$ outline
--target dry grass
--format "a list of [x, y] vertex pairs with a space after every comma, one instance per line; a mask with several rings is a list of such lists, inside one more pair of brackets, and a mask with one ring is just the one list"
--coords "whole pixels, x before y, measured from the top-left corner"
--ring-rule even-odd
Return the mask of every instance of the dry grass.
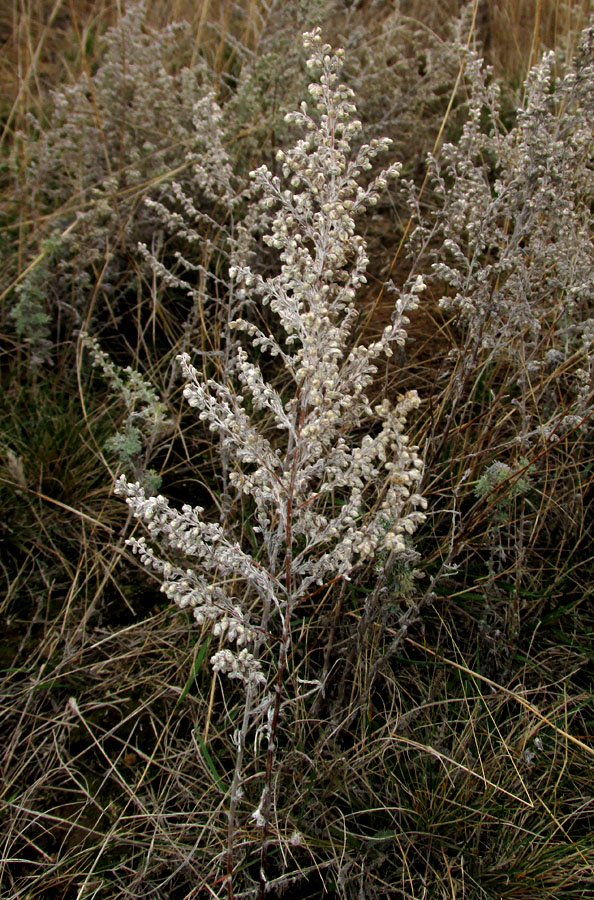
[[[462, 374], [445, 359], [459, 339], [459, 325], [438, 309], [436, 288], [412, 321], [406, 355], [381, 373], [376, 388], [391, 395], [413, 385], [425, 400], [414, 439], [425, 448], [430, 518], [416, 545], [426, 579], [416, 581], [407, 568], [389, 573], [389, 602], [375, 603], [373, 570], [351, 585], [332, 586], [304, 604], [292, 667], [297, 693], [320, 676], [329, 682], [326, 696], [305, 697], [280, 725], [270, 861], [275, 897], [394, 897], [400, 900], [557, 900], [587, 897], [593, 890], [592, 734], [592, 446], [577, 432], [536, 446], [531, 458], [489, 492], [476, 494], [484, 469], [512, 444], [515, 434], [508, 401], [516, 370], [478, 357]], [[121, 898], [218, 898], [224, 896], [226, 800], [233, 769], [233, 728], [243, 699], [212, 678], [207, 662], [215, 639], [188, 624], [122, 549], [131, 522], [111, 491], [115, 460], [105, 454], [104, 441], [122, 417], [120, 408], [63, 331], [51, 371], [27, 367], [27, 349], [4, 316], [1, 359], [0, 516], [2, 523], [1, 771], [0, 892], [3, 900], [81, 900]], [[17, 170], [25, 166], [35, 138], [29, 113], [45, 118], [49, 91], [97, 69], [100, 34], [122, 14], [118, 3], [20, 0], [0, 18], [3, 152]], [[138, 267], [135, 294], [121, 282], [106, 305], [99, 290], [107, 251], [94, 264], [84, 316], [102, 327], [119, 361], [139, 366], [167, 399], [175, 425], [149, 449], [168, 496], [208, 505], [217, 491], [217, 451], [182, 414], [170, 363], [183, 341], [183, 316], [160, 295], [149, 311], [140, 302], [152, 289]], [[478, 7], [477, 28], [491, 62], [507, 84], [518, 84], [543, 47], [574, 48], [578, 31], [590, 12], [589, 1], [503, 0]], [[195, 52], [203, 53], [228, 92], [242, 51], [258, 53], [274, 33], [274, 19], [257, 0], [237, 4], [162, 0], [148, 5], [155, 27], [183, 17], [191, 23]], [[66, 231], [64, 209], [41, 208], [32, 197], [15, 210], [10, 175], [4, 174], [0, 242], [7, 261], [2, 288], [5, 303], [15, 282], [47, 257], [39, 241], [56, 227]], [[385, 207], [369, 227], [377, 280], [405, 272], [406, 209]], [[336, 33], [359, 24], [373, 32], [392, 5], [361, 3], [338, 11], [331, 24]], [[459, 3], [402, 3], [406, 15], [439, 35]], [[239, 876], [253, 880], [259, 836], [247, 817], [236, 837]], [[391, 299], [373, 284], [365, 301], [367, 331], [375, 332], [389, 317]], [[259, 798], [257, 746], [246, 773], [246, 809]], [[450, 125], [449, 92], [439, 109], [426, 112], [435, 137]], [[560, 382], [544, 371], [531, 384], [534, 407]], [[532, 489], [518, 493], [513, 486], [533, 466]], [[84, 209], [73, 190], [65, 205], [72, 212]], [[211, 339], [204, 319], [196, 329], [204, 347]], [[421, 172], [417, 181], [425, 203], [433, 202]], [[213, 270], [215, 250], [203, 260]], [[249, 509], [242, 526], [249, 536]]]

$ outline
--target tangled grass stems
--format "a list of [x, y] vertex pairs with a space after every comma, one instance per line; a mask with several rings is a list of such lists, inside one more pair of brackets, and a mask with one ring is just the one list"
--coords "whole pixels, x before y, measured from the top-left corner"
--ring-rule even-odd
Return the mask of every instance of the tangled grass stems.
[[[331, 41], [346, 47], [343, 76], [356, 95], [366, 134], [391, 136], [406, 177], [383, 194], [365, 222], [371, 286], [359, 288], [361, 347], [381, 340], [396, 295], [380, 287], [411, 212], [414, 224], [390, 274], [398, 290], [422, 274], [427, 287], [409, 313], [408, 342], [383, 363], [368, 387], [371, 408], [410, 389], [424, 397], [406, 425], [424, 453], [427, 520], [405, 541], [407, 557], [382, 552], [360, 565], [350, 581], [330, 576], [309, 588], [294, 610], [271, 770], [266, 883], [274, 897], [351, 897], [578, 898], [591, 890], [592, 589], [591, 298], [580, 288], [588, 259], [587, 240], [565, 255], [574, 268], [563, 275], [546, 208], [532, 231], [549, 251], [523, 244], [517, 204], [500, 223], [501, 181], [510, 199], [523, 177], [509, 187], [510, 155], [526, 142], [542, 65], [520, 86], [546, 43], [559, 51], [549, 69], [550, 98], [560, 97], [573, 74], [589, 83], [583, 57], [577, 56], [580, 4], [481, 5], [475, 24], [496, 70], [491, 82], [476, 60], [468, 10], [455, 22], [453, 5], [402, 10], [311, 4], [308, 24], [285, 4], [238, 3], [220, 22], [215, 4], [194, 5], [202, 36], [177, 56], [205, 73], [203, 99], [214, 85], [221, 116], [217, 125], [234, 177], [231, 208], [209, 198], [203, 186], [220, 193], [222, 166], [197, 181], [184, 144], [172, 140], [143, 150], [138, 181], [107, 132], [92, 156], [93, 182], [76, 160], [65, 177], [48, 184], [65, 202], [29, 191], [16, 213], [10, 186], [42, 149], [28, 113], [33, 113], [51, 144], [49, 79], [62, 91], [89, 71], [94, 79], [109, 45], [95, 42], [96, 24], [115, 10], [76, 7], [81, 41], [59, 77], [44, 53], [55, 38], [50, 28], [26, 76], [39, 37], [33, 0], [20, 30], [25, 81], [5, 143], [12, 161], [3, 174], [8, 225], [1, 232], [6, 278], [25, 290], [4, 292], [2, 369], [3, 421], [0, 454], [3, 596], [0, 697], [4, 720], [0, 878], [3, 896], [57, 898], [224, 897], [231, 844], [235, 896], [257, 896], [263, 831], [249, 815], [259, 804], [266, 779], [267, 729], [248, 731], [231, 839], [229, 812], [245, 689], [209, 672], [208, 658], [227, 648], [226, 638], [185, 622], [158, 590], [162, 578], [124, 563], [120, 534], [131, 527], [120, 502], [110, 497], [110, 471], [137, 477], [108, 441], [131, 413], [80, 351], [75, 365], [73, 334], [83, 323], [120, 370], [131, 364], [166, 404], [169, 429], [141, 444], [137, 474], [154, 467], [173, 506], [198, 505], [261, 564], [266, 557], [250, 495], [232, 505], [231, 477], [246, 473], [231, 463], [221, 479], [221, 436], [197, 428], [177, 385], [175, 355], [188, 351], [199, 375], [237, 391], [237, 372], [228, 369], [237, 349], [253, 353], [245, 334], [228, 328], [238, 316], [291, 351], [271, 309], [257, 307], [246, 269], [264, 284], [279, 274], [278, 250], [263, 243], [272, 219], [244, 191], [244, 174], [263, 158], [274, 175], [283, 176], [278, 147], [291, 146], [284, 114], [300, 100], [308, 78], [297, 33], [320, 23]], [[477, 331], [456, 304], [452, 273], [470, 270], [500, 292], [496, 313], [518, 274], [540, 330], [493, 341], [494, 314]], [[486, 248], [456, 222], [452, 199], [466, 196], [460, 173], [484, 199]], [[568, 148], [584, 129], [576, 105], [541, 106], [540, 142], [561, 128]], [[21, 299], [48, 318], [47, 344], [35, 348], [7, 313]], [[589, 167], [578, 155], [562, 185], [576, 214], [588, 204]], [[87, 193], [101, 186], [107, 145], [120, 220], [101, 220], [101, 203]], [[249, 361], [259, 365], [265, 382], [286, 402], [294, 388], [283, 369], [259, 349]], [[444, 132], [445, 151], [424, 182], [423, 150], [434, 145], [458, 72], [462, 72]], [[267, 633], [260, 660], [273, 685], [281, 627]], [[138, 34], [162, 31], [167, 5], [152, 4]], [[85, 214], [62, 242], [37, 257], [41, 241], [70, 227], [77, 206]], [[283, 445], [270, 413], [261, 414], [261, 433], [277, 448]], [[237, 577], [224, 587], [254, 612], [253, 597]], [[93, 81], [98, 109], [123, 84]], [[143, 134], [128, 116], [127, 147], [141, 149]], [[60, 268], [66, 252], [76, 279], [74, 295]], [[355, 446], [375, 426], [365, 417], [352, 436]], [[522, 12], [523, 20], [503, 32], [493, 22]], [[376, 517], [382, 507], [369, 490], [364, 513]], [[433, 251], [452, 271], [430, 272]], [[502, 86], [501, 106], [493, 103], [492, 81]], [[484, 297], [470, 278], [467, 300]], [[148, 192], [163, 214], [139, 202]], [[175, 287], [158, 276], [169, 269], [179, 281]], [[167, 210], [184, 230], [167, 230]], [[521, 252], [540, 263], [523, 271]], [[545, 292], [532, 277], [543, 264]], [[157, 174], [154, 167], [164, 152], [172, 157]], [[230, 265], [243, 273], [236, 281], [226, 277]], [[438, 178], [451, 188], [443, 203]], [[137, 254], [139, 239], [153, 258]], [[548, 159], [564, 165], [554, 146]]]

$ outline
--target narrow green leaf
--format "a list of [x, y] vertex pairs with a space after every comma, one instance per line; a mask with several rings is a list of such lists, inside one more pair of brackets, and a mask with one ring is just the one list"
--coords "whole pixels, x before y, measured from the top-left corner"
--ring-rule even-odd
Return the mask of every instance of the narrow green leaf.
[[195, 680], [197, 675], [200, 671], [209, 647], [212, 636], [208, 635], [199, 649], [195, 658], [190, 675], [177, 701], [176, 705], [183, 701], [189, 692]]
[[207, 747], [197, 729], [195, 729], [194, 734], [202, 755], [209, 771], [212, 775], [213, 779], [224, 794], [227, 790], [224, 780], [217, 770], [212, 757]]

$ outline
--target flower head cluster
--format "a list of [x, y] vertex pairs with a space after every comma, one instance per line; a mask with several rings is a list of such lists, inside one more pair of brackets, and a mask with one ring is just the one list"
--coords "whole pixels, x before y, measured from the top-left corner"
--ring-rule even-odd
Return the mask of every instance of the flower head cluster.
[[[393, 319], [376, 342], [352, 346], [356, 291], [365, 281], [367, 261], [365, 242], [356, 232], [355, 217], [373, 204], [400, 167], [392, 164], [363, 188], [359, 179], [390, 141], [375, 140], [352, 153], [352, 140], [361, 130], [350, 90], [339, 82], [343, 51], [333, 53], [316, 31], [305, 35], [304, 44], [312, 52], [307, 67], [319, 75], [309, 89], [314, 108], [305, 103], [287, 118], [304, 134], [294, 147], [277, 155], [283, 179], [263, 166], [251, 174], [263, 207], [271, 212], [271, 227], [264, 240], [278, 252], [279, 272], [265, 277], [246, 264], [233, 267], [229, 275], [245, 291], [271, 309], [280, 327], [273, 334], [242, 318], [232, 324], [250, 339], [254, 347], [275, 357], [284, 370], [282, 389], [269, 381], [251, 353], [238, 346], [233, 365], [234, 382], [205, 381], [186, 353], [179, 358], [187, 384], [183, 395], [207, 427], [220, 435], [222, 451], [235, 463], [230, 480], [238, 495], [250, 496], [255, 512], [254, 529], [263, 544], [257, 560], [220, 527], [204, 521], [202, 510], [185, 506], [178, 513], [162, 497], [147, 499], [139, 487], [120, 479], [117, 489], [148, 527], [152, 537], [197, 560], [192, 569], [167, 569], [144, 544], [133, 540], [132, 546], [150, 566], [157, 566], [165, 577], [164, 591], [182, 605], [192, 605], [198, 617], [210, 616], [218, 633], [240, 644], [270, 629], [270, 617], [276, 612], [286, 634], [292, 611], [313, 587], [338, 576], [348, 578], [357, 565], [381, 551], [404, 552], [407, 540], [422, 520], [425, 501], [417, 492], [423, 463], [404, 432], [408, 415], [420, 404], [416, 392], [372, 406], [367, 395], [380, 355], [391, 355], [391, 346], [405, 341], [406, 311], [415, 307], [425, 284], [419, 277], [406, 285], [397, 298]], [[227, 650], [213, 658], [214, 667], [251, 683], [260, 679], [259, 661], [243, 646], [238, 656]], [[245, 585], [244, 596], [230, 596], [240, 581]]]

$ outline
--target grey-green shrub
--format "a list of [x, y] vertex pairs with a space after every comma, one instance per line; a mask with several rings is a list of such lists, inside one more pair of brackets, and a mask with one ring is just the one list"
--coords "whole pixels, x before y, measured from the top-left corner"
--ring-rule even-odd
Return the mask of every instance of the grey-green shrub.
[[[102, 325], [111, 314], [124, 312], [138, 288], [137, 242], [160, 245], [153, 217], [142, 201], [149, 191], [159, 200], [159, 185], [174, 176], [181, 183], [190, 176], [192, 152], [205, 159], [205, 137], [197, 122], [212, 91], [212, 75], [201, 57], [191, 60], [191, 33], [188, 25], [173, 24], [159, 31], [146, 25], [146, 3], [134, 3], [104, 37], [100, 64], [94, 74], [83, 73], [73, 84], [54, 91], [47, 121], [30, 119], [31, 132], [38, 136], [29, 146], [26, 165], [14, 164], [15, 201], [24, 199], [50, 217], [53, 231], [61, 234], [60, 254], [44, 260], [45, 293], [39, 298], [40, 308], [50, 322], [53, 340], [66, 341], [82, 323], [92, 302], [95, 321]], [[28, 338], [34, 354], [41, 338], [32, 324]]]

